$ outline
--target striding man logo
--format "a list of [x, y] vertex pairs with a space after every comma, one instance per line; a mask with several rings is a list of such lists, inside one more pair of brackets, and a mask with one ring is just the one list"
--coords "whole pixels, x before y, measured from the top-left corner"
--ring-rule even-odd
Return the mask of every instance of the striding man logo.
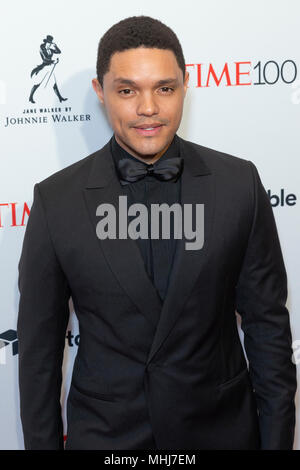
[[31, 77], [34, 83], [28, 100], [32, 103], [36, 103], [33, 98], [34, 94], [39, 87], [43, 84], [45, 88], [52, 85], [54, 91], [59, 99], [60, 102], [68, 100], [67, 98], [63, 98], [60, 93], [57, 84], [55, 75], [54, 70], [57, 65], [59, 61], [59, 57], [53, 58], [54, 54], [60, 54], [61, 52], [57, 45], [53, 42], [53, 38], [51, 35], [47, 35], [43, 42], [40, 46], [40, 54], [43, 62], [39, 65], [34, 68], [31, 72]]

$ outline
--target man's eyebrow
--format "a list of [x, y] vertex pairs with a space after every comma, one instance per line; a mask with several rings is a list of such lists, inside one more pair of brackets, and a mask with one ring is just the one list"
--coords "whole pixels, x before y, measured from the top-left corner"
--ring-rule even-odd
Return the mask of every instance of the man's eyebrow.
[[[160, 80], [155, 83], [155, 86], [161, 86], [171, 84], [178, 84], [178, 79], [173, 77], [168, 77], [170, 78], [162, 79]], [[122, 77], [118, 77], [112, 81], [116, 84], [124, 84], [134, 86], [138, 86], [136, 82], [130, 79]]]

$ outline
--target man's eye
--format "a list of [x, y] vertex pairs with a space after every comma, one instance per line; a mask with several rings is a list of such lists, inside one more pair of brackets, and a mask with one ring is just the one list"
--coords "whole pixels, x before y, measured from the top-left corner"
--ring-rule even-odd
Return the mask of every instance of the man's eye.
[[[120, 90], [119, 93], [122, 94], [122, 92], [126, 92], [129, 91], [129, 92], [132, 90], [128, 89], [122, 89], [124, 90]], [[123, 93], [126, 94], [130, 94], [128, 93]]]
[[169, 90], [173, 91], [173, 89], [169, 87], [163, 87], [160, 89], [165, 90]]

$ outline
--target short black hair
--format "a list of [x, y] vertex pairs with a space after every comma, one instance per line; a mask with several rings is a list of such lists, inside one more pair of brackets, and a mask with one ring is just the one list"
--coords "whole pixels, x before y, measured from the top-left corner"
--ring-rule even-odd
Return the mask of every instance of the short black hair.
[[103, 77], [109, 70], [111, 56], [116, 52], [121, 52], [129, 49], [141, 47], [165, 49], [173, 51], [177, 60], [177, 62], [183, 73], [183, 80], [185, 77], [185, 61], [181, 45], [175, 33], [165, 24], [158, 20], [148, 16], [141, 15], [126, 18], [113, 25], [102, 37], [99, 42], [98, 49], [96, 70], [97, 72], [97, 79], [103, 88]]

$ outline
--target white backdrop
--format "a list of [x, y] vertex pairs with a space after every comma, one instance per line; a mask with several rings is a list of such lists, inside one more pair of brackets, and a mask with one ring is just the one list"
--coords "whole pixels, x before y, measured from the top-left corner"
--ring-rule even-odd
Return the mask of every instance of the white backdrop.
[[[190, 78], [179, 135], [186, 139], [254, 162], [272, 202], [288, 276], [288, 303], [295, 350], [293, 360], [300, 363], [300, 295], [299, 230], [300, 224], [299, 201], [300, 165], [299, 161], [300, 99], [300, 7], [299, 0], [254, 0], [250, 2], [234, 0], [215, 0], [157, 1], [150, 2], [111, 0], [108, 4], [94, 0], [66, 1], [52, 0], [48, 7], [37, 0], [1, 0], [0, 37], [0, 281], [1, 288], [0, 347], [0, 449], [24, 449], [19, 412], [16, 324], [18, 309], [17, 267], [29, 211], [32, 203], [34, 185], [51, 174], [83, 158], [103, 146], [111, 138], [112, 132], [91, 85], [91, 79], [96, 76], [96, 53], [99, 39], [111, 25], [128, 16], [144, 14], [160, 19], [175, 31], [182, 45]], [[34, 95], [35, 105], [28, 100], [34, 81], [30, 76], [31, 71], [42, 62], [39, 52], [40, 45], [48, 34], [62, 51], [54, 72], [60, 94], [69, 99], [60, 103], [51, 86], [40, 86]], [[78, 326], [70, 300], [71, 317], [66, 340], [62, 402], [64, 406], [78, 341]], [[300, 450], [299, 401], [297, 396], [297, 425], [294, 448]], [[241, 340], [243, 336], [238, 323]]]

